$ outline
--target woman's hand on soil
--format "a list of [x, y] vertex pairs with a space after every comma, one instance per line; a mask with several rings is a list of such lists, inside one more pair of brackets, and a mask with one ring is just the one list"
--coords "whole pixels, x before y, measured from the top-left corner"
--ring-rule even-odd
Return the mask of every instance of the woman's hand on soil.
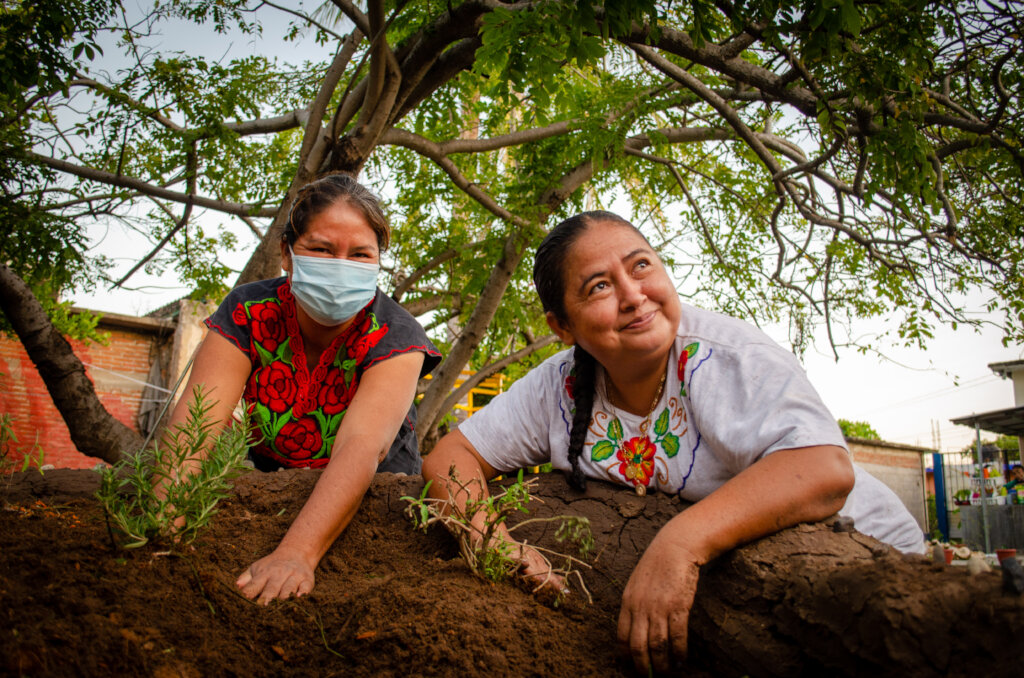
[[519, 575], [529, 583], [541, 590], [548, 590], [556, 595], [567, 593], [566, 584], [563, 577], [553, 574], [550, 562], [536, 550], [526, 545], [519, 545], [519, 560], [520, 564]]
[[648, 674], [651, 667], [660, 672], [670, 671], [672, 660], [681, 661], [686, 657], [687, 648], [688, 619], [695, 595], [699, 573], [698, 560], [684, 548], [670, 540], [660, 540], [656, 537], [635, 568], [624, 590], [618, 625], [618, 640], [621, 648], [631, 654], [638, 670]]
[[299, 556], [290, 554], [281, 554], [275, 551], [269, 555], [255, 562], [244, 571], [236, 582], [243, 595], [250, 599], [258, 598], [260, 604], [267, 605], [275, 598], [285, 599], [293, 596], [299, 597], [312, 591], [315, 582], [314, 569]]

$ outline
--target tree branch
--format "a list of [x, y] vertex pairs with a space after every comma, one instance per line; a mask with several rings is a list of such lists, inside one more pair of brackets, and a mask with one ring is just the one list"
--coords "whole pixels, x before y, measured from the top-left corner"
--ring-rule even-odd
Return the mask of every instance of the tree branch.
[[530, 222], [510, 212], [499, 204], [476, 184], [468, 180], [448, 157], [440, 150], [440, 145], [416, 134], [400, 129], [392, 128], [382, 138], [382, 143], [388, 143], [408, 148], [432, 160], [447, 173], [457, 187], [480, 204], [494, 215], [508, 222], [524, 227], [528, 226]]
[[31, 151], [25, 154], [28, 160], [87, 180], [130, 189], [142, 194], [181, 203], [191, 203], [195, 206], [229, 214], [245, 216], [271, 217], [277, 212], [277, 208], [267, 208], [256, 205], [236, 203], [167, 190], [138, 179], [117, 175], [100, 170], [75, 165], [69, 162], [36, 153]]

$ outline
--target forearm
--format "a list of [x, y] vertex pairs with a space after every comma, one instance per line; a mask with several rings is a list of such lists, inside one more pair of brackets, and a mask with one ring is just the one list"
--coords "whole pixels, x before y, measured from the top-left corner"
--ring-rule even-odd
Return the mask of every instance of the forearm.
[[358, 442], [354, 441], [348, 445], [351, 453], [338, 455], [325, 467], [310, 496], [280, 543], [278, 550], [294, 553], [313, 569], [354, 517], [373, 478], [377, 464], [376, 454], [359, 453], [354, 448], [359, 447]]
[[201, 392], [204, 398], [206, 423], [212, 423], [206, 446], [196, 450], [178, 467], [162, 469], [172, 481], [195, 472], [208, 453], [214, 437], [232, 420], [232, 412], [239, 400], [250, 369], [248, 358], [225, 338], [215, 333], [208, 333], [196, 354], [189, 378], [161, 436], [161, 445], [166, 446], [186, 424], [197, 392]]
[[823, 446], [778, 451], [763, 458], [727, 482], [710, 495], [685, 510], [664, 526], [654, 540], [659, 541], [667, 540], [691, 554], [698, 564], [702, 564], [735, 547], [801, 522], [820, 520], [832, 515], [842, 507], [854, 481], [853, 468], [845, 451], [837, 447]]
[[[428, 489], [429, 496], [451, 502], [445, 513], [450, 512], [454, 506], [464, 507], [470, 502], [485, 499], [490, 496], [486, 481], [496, 475], [495, 471], [481, 459], [464, 436], [460, 432], [456, 431], [445, 436], [425, 459], [423, 469], [424, 480], [431, 483]], [[479, 512], [473, 519], [473, 525], [479, 537], [483, 535], [485, 519], [483, 512]], [[498, 538], [509, 538], [507, 529], [502, 523], [496, 530]]]

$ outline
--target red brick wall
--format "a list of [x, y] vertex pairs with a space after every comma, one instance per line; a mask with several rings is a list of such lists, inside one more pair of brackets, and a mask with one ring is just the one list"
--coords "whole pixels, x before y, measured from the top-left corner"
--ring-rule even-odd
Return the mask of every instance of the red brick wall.
[[[18, 439], [13, 457], [20, 461], [26, 451], [32, 451], [37, 441], [44, 453], [43, 463], [60, 468], [92, 468], [101, 460], [81, 454], [72, 443], [65, 423], [53, 404], [48, 391], [33, 364], [16, 338], [0, 337], [0, 413], [6, 413], [11, 417], [15, 434]], [[107, 345], [71, 341], [72, 348], [83, 362], [105, 408], [116, 418], [134, 430], [138, 430], [136, 419], [140, 408], [143, 385], [129, 380], [145, 381], [150, 365], [150, 357], [155, 338], [152, 334], [116, 328], [101, 328], [110, 335]]]

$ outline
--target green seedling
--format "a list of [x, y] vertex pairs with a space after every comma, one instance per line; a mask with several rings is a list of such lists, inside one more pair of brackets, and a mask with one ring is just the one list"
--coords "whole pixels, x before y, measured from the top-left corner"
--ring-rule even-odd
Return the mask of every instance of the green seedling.
[[104, 507], [109, 524], [120, 536], [120, 545], [127, 549], [137, 548], [151, 542], [169, 544], [189, 544], [216, 513], [217, 503], [228, 496], [233, 480], [247, 469], [243, 464], [250, 441], [250, 423], [248, 415], [216, 435], [209, 413], [212, 405], [197, 386], [185, 422], [166, 433], [161, 441], [101, 471], [101, 486], [96, 495]]
[[[555, 536], [559, 542], [570, 541], [576, 545], [581, 557], [587, 557], [594, 547], [589, 521], [584, 517], [566, 515], [524, 520], [514, 525], [507, 525], [508, 518], [517, 513], [529, 514], [528, 505], [531, 499], [530, 490], [536, 483], [536, 477], [523, 482], [523, 471], [519, 472], [516, 482], [498, 493], [477, 499], [465, 499], [481, 493], [480, 480], [476, 479], [462, 484], [453, 467], [447, 480], [448, 499], [428, 497], [432, 481], [427, 483], [419, 497], [401, 497], [410, 504], [405, 510], [415, 527], [425, 531], [431, 524], [440, 523], [456, 538], [462, 557], [474, 573], [490, 581], [503, 581], [518, 573], [522, 565], [520, 550], [527, 546], [526, 542], [511, 542], [496, 535], [499, 525], [505, 525], [510, 534], [532, 522], [559, 522]], [[574, 580], [590, 601], [590, 595], [576, 566], [591, 567], [586, 563], [574, 557], [535, 545], [530, 545], [548, 564], [548, 576], [534, 588], [538, 592], [552, 577], [562, 577], [567, 582]], [[552, 558], [562, 563], [558, 568], [552, 564]]]
[[43, 474], [44, 452], [38, 441], [38, 435], [30, 450], [22, 455], [20, 466], [14, 459], [15, 449], [13, 443], [19, 443], [13, 427], [13, 422], [9, 414], [0, 414], [0, 474], [7, 474], [18, 470], [25, 472], [34, 465], [42, 475]]

